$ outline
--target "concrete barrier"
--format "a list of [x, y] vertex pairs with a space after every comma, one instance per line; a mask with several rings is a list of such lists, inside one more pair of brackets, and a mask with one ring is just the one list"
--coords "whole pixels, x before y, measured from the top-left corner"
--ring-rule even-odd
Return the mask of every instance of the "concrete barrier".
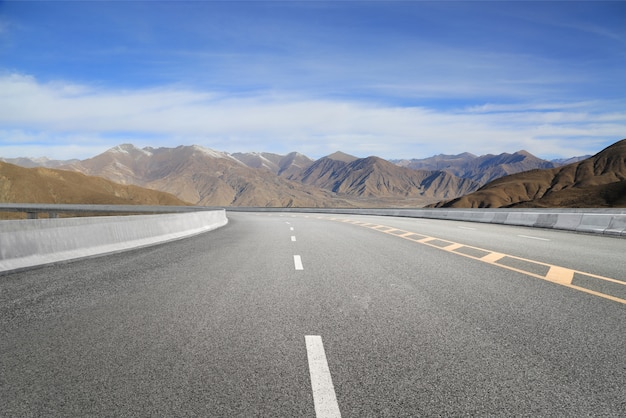
[[555, 229], [568, 230], [575, 231], [580, 223], [581, 219], [582, 219], [583, 213], [563, 213], [557, 215], [557, 219], [553, 227]]
[[245, 211], [311, 213], [393, 216], [488, 223], [565, 230], [578, 232], [619, 236], [626, 236], [626, 208], [600, 209], [460, 209], [338, 209], [314, 208], [254, 208], [232, 207], [226, 209], [230, 211]]
[[611, 217], [604, 216], [596, 214], [583, 214], [580, 222], [576, 229], [577, 231], [582, 232], [599, 233], [603, 233], [608, 227], [611, 223], [612, 219]]
[[620, 217], [613, 217], [608, 227], [605, 229], [603, 233], [609, 235], [617, 235], [626, 236], [626, 216], [622, 216]]
[[215, 229], [228, 223], [224, 210], [214, 210], [185, 213], [176, 213], [152, 215], [114, 216], [89, 217], [58, 219], [39, 219], [0, 221], [0, 273], [68, 260], [116, 252], [161, 243], [186, 237]]

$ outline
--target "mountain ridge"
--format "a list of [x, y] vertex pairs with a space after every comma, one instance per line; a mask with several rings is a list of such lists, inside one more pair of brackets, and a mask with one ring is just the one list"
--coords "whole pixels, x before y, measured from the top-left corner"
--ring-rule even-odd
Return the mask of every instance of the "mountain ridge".
[[539, 168], [555, 168], [557, 164], [537, 157], [525, 150], [520, 150], [513, 153], [489, 154], [477, 156], [468, 152], [456, 155], [450, 155], [440, 154], [436, 156], [423, 159], [399, 160], [397, 164], [414, 169], [423, 169], [447, 171], [457, 176], [474, 180], [481, 186], [497, 178], [507, 175]]
[[440, 202], [433, 207], [464, 208], [518, 207], [613, 207], [617, 205], [626, 206], [626, 199], [623, 194], [626, 190], [626, 138], [615, 143], [587, 159], [564, 166], [548, 169], [536, 169], [499, 178], [489, 183], [472, 193], [449, 201]]
[[[345, 158], [335, 159], [333, 155], [321, 158], [311, 165], [299, 176], [293, 176], [292, 179], [338, 193], [369, 198], [383, 197], [390, 195], [407, 198], [414, 198], [423, 197], [434, 198], [441, 195], [461, 195], [470, 190], [476, 189], [478, 185], [467, 179], [462, 179], [441, 171], [414, 170], [398, 166], [381, 158], [373, 156], [354, 159], [348, 163]], [[445, 190], [440, 189], [441, 184], [446, 184]], [[433, 177], [444, 177], [436, 182]]]
[[[130, 143], [112, 148], [94, 157], [63, 167], [67, 169], [91, 175], [102, 176], [124, 184], [135, 184], [152, 189], [164, 191], [195, 204], [209, 206], [297, 206], [327, 207], [335, 196], [325, 191], [293, 184], [289, 180], [277, 175], [267, 168], [255, 169], [229, 154], [207, 149], [196, 145], [171, 148], [149, 148], [139, 149]], [[337, 198], [335, 202], [339, 206], [353, 207], [352, 203]], [[288, 169], [288, 164], [283, 164], [283, 169]]]
[[[410, 207], [447, 204], [486, 186], [491, 178], [502, 178], [512, 173], [530, 173], [542, 167], [556, 168], [554, 163], [540, 159], [523, 150], [510, 154], [476, 156], [468, 152], [456, 155], [443, 154], [420, 160], [385, 160], [376, 156], [361, 158], [338, 151], [314, 161], [297, 151], [284, 155], [264, 152], [240, 153], [231, 154], [210, 149], [197, 145], [181, 145], [174, 148], [139, 148], [131, 144], [120, 144], [96, 156], [83, 160], [73, 160], [60, 168], [95, 176], [100, 176], [125, 185], [136, 185], [173, 194], [185, 201], [208, 206], [362, 207], [385, 206]], [[427, 170], [414, 167], [438, 167], [442, 169]], [[514, 204], [510, 198], [508, 204]]]
[[122, 144], [94, 157], [62, 167], [87, 174], [102, 176], [123, 184], [134, 184], [171, 193], [182, 199], [196, 204], [212, 206], [273, 206], [352, 207], [368, 205], [423, 205], [447, 198], [452, 198], [476, 189], [478, 185], [469, 180], [460, 179], [449, 173], [407, 169], [396, 165], [378, 157], [358, 158], [339, 151], [314, 161], [301, 154], [293, 152], [285, 156], [269, 153], [246, 153], [228, 154], [195, 146], [179, 146], [175, 148], [138, 148], [130, 144]]

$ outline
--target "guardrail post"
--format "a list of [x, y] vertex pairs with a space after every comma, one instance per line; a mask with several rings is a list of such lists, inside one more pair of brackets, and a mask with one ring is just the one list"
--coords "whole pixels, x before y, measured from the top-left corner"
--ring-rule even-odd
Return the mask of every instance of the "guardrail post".
[[28, 211], [27, 214], [27, 219], [37, 219], [38, 217], [38, 212]]

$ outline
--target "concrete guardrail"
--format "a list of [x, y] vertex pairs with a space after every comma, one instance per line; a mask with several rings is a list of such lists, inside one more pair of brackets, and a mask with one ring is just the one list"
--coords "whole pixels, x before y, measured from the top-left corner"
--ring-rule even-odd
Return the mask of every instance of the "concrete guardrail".
[[274, 211], [312, 213], [347, 214], [410, 217], [500, 224], [564, 230], [587, 233], [601, 234], [626, 237], [626, 209], [337, 209], [315, 208], [253, 208], [231, 207], [227, 211]]
[[106, 254], [170, 241], [209, 231], [226, 225], [228, 221], [224, 210], [201, 210], [194, 212], [123, 216], [107, 216], [68, 218], [12, 220], [0, 221], [0, 273], [22, 269], [74, 259]]

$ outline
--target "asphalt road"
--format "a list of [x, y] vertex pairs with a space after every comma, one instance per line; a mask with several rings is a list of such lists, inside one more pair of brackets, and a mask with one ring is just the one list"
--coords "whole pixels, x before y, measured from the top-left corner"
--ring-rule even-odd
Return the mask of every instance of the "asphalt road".
[[191, 238], [139, 250], [0, 276], [0, 416], [125, 416], [298, 417], [333, 416], [336, 407], [343, 417], [473, 416], [626, 416], [626, 285], [626, 240], [554, 231], [446, 221], [375, 217], [262, 213], [230, 213], [228, 226]]

